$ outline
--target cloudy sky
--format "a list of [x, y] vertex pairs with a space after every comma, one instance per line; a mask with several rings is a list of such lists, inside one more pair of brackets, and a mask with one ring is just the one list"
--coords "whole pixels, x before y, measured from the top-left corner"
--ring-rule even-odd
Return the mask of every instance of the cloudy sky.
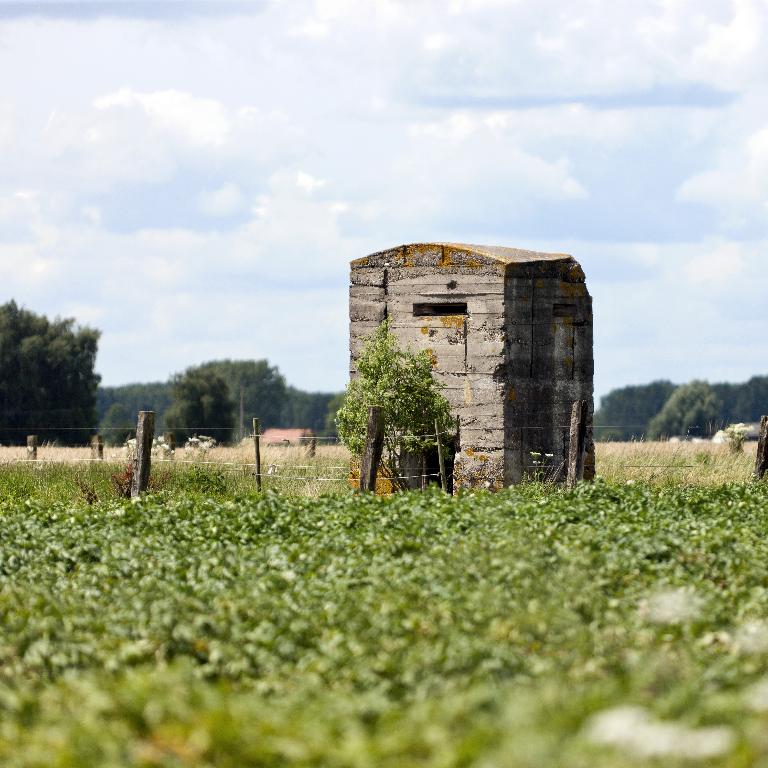
[[249, 0], [242, 2], [0, 1], [0, 303], [12, 298], [36, 312], [72, 317], [103, 330], [98, 363], [105, 384], [163, 379], [184, 367], [213, 358], [269, 358], [296, 386], [316, 390], [340, 389], [347, 381], [347, 261], [378, 249], [410, 241], [452, 240], [571, 252], [584, 266], [595, 302], [596, 392], [659, 378], [739, 381], [768, 370], [766, 305], [768, 225], [768, 0]]

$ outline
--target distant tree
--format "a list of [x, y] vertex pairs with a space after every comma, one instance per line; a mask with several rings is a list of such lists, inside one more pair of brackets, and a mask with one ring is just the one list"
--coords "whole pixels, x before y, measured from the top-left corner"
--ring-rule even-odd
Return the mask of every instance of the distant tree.
[[324, 429], [324, 434], [333, 437], [337, 436], [337, 427], [336, 420], [337, 414], [343, 404], [345, 395], [342, 392], [332, 397], [328, 404]]
[[57, 319], [50, 321], [45, 317], [19, 307], [14, 301], [0, 305], [0, 443], [22, 443], [27, 432], [36, 432], [41, 440], [75, 443], [86, 442], [96, 422], [96, 393], [100, 377], [94, 370], [99, 334], [97, 330], [76, 325], [75, 319]]
[[[283, 411], [281, 425], [288, 427], [301, 427], [310, 429], [316, 434], [327, 434], [327, 427], [330, 403], [339, 397], [339, 393], [306, 392], [292, 387], [288, 387], [286, 403]], [[335, 435], [335, 423], [331, 433]]]
[[245, 435], [249, 434], [251, 419], [256, 416], [260, 419], [262, 427], [283, 426], [282, 417], [288, 398], [288, 393], [285, 380], [277, 367], [269, 365], [268, 360], [251, 360], [235, 361], [226, 359], [208, 362], [200, 366], [197, 370], [214, 372], [225, 381], [234, 407], [235, 423], [239, 422], [240, 398], [242, 392]]
[[105, 442], [109, 445], [122, 445], [126, 440], [135, 428], [136, 423], [136, 419], [132, 418], [127, 408], [121, 403], [113, 403], [109, 408], [102, 419], [100, 425], [100, 432], [103, 434]]
[[713, 384], [712, 387], [722, 403], [721, 418], [721, 426], [739, 422], [757, 422], [768, 409], [768, 376], [754, 376], [744, 383], [732, 384]]
[[676, 387], [671, 381], [660, 380], [643, 385], [628, 386], [613, 390], [601, 399], [600, 406], [594, 417], [595, 433], [595, 440], [626, 440], [644, 435], [652, 418], [658, 414]]
[[177, 440], [182, 440], [197, 434], [205, 434], [213, 437], [221, 443], [232, 439], [235, 424], [234, 406], [227, 383], [223, 377], [209, 368], [188, 368], [184, 373], [175, 375], [171, 381], [173, 402], [165, 414], [165, 426], [176, 433]]
[[349, 382], [343, 404], [337, 414], [338, 433], [343, 443], [355, 454], [360, 455], [364, 447], [369, 406], [379, 405], [383, 412], [385, 449], [382, 464], [385, 472], [398, 487], [407, 488], [407, 482], [403, 480], [408, 455], [432, 449], [436, 446], [434, 435], [436, 421], [440, 431], [451, 431], [454, 426], [449, 403], [440, 392], [441, 386], [432, 376], [433, 360], [427, 351], [416, 353], [401, 348], [385, 320], [366, 340], [357, 362], [358, 376]]
[[127, 420], [135, 428], [138, 412], [142, 410], [150, 410], [155, 412], [155, 432], [159, 434], [165, 430], [164, 415], [172, 400], [171, 387], [170, 382], [152, 382], [150, 383], [135, 383], [111, 387], [100, 387], [97, 393], [97, 407], [100, 425], [104, 426], [104, 420], [110, 408], [118, 403], [127, 411]]
[[648, 438], [657, 439], [664, 436], [705, 436], [713, 433], [720, 416], [721, 404], [712, 387], [706, 381], [694, 381], [676, 388], [661, 410], [651, 421], [648, 428]]

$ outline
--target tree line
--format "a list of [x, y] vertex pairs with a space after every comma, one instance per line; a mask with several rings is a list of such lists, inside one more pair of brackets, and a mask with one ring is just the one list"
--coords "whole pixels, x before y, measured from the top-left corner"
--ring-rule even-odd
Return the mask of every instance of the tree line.
[[23, 444], [27, 434], [36, 433], [41, 440], [69, 444], [84, 444], [98, 427], [109, 443], [122, 443], [135, 426], [138, 410], [154, 410], [157, 415], [156, 431], [174, 430], [179, 440], [196, 433], [208, 434], [223, 442], [240, 438], [240, 414], [242, 406], [245, 433], [249, 433], [250, 418], [258, 415], [263, 426], [306, 427], [318, 434], [335, 434], [334, 416], [343, 396], [339, 393], [305, 392], [289, 385], [280, 371], [265, 360], [211, 361], [172, 376], [170, 381], [100, 388], [100, 376], [94, 371], [100, 331], [76, 324], [75, 319], [49, 319], [10, 302], [0, 306], [0, 444]]
[[[200, 431], [224, 442], [239, 438], [241, 403], [246, 433], [251, 416], [258, 416], [263, 426], [306, 427], [318, 434], [335, 434], [335, 417], [344, 396], [340, 393], [305, 392], [288, 385], [278, 368], [263, 360], [219, 360], [192, 367], [167, 381], [102, 388], [95, 366], [100, 331], [76, 324], [75, 319], [49, 319], [20, 307], [13, 300], [0, 306], [0, 444], [22, 444], [29, 433], [36, 433], [41, 440], [70, 444], [85, 444], [97, 425], [110, 443], [121, 443], [134, 428], [138, 410], [154, 410], [157, 415], [157, 431], [174, 430], [180, 439]], [[597, 440], [653, 439], [672, 435], [707, 436], [730, 423], [757, 421], [768, 408], [768, 376], [756, 376], [741, 384], [696, 382], [680, 385], [664, 380], [616, 389], [604, 397], [594, 419]]]
[[306, 392], [289, 385], [277, 367], [264, 360], [223, 360], [208, 362], [173, 376], [169, 382], [139, 383], [113, 387], [100, 387], [97, 393], [97, 413], [100, 429], [109, 443], [121, 444], [135, 426], [137, 413], [141, 410], [153, 410], [156, 414], [156, 432], [173, 431], [178, 439], [184, 439], [196, 433], [209, 435], [221, 442], [229, 442], [250, 434], [252, 416], [258, 416], [264, 429], [275, 426], [309, 428], [317, 435], [335, 435], [335, 414], [343, 397], [340, 393]]
[[698, 380], [680, 386], [665, 380], [615, 389], [601, 399], [600, 407], [594, 415], [595, 439], [602, 440], [656, 439], [673, 436], [707, 437], [729, 424], [741, 422], [757, 422], [768, 409], [768, 376], [755, 376], [743, 383], [710, 383]]

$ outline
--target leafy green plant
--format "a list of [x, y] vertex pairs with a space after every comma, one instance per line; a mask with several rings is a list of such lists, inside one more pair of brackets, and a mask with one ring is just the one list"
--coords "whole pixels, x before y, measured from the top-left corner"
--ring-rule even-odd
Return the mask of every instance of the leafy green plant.
[[384, 471], [397, 487], [406, 488], [406, 459], [408, 454], [420, 453], [436, 447], [435, 427], [445, 434], [455, 428], [449, 403], [440, 392], [442, 386], [432, 377], [433, 359], [427, 351], [415, 353], [408, 349], [401, 348], [385, 320], [365, 341], [357, 363], [357, 376], [350, 381], [345, 398], [336, 418], [339, 437], [353, 454], [360, 455], [364, 448], [367, 427], [368, 407], [376, 405], [382, 408], [384, 424], [384, 455], [382, 461]]
[[669, 765], [746, 766], [763, 762], [768, 711], [768, 620], [765, 575], [768, 541], [764, 535], [768, 485], [747, 483], [705, 488], [624, 486], [595, 482], [570, 491], [538, 484], [452, 498], [440, 492], [397, 494], [389, 498], [356, 495], [289, 499], [272, 492], [215, 501], [195, 493], [96, 502], [91, 509], [64, 502], [0, 497], [0, 764], [14, 768], [147, 766], [210, 768], [257, 766], [432, 768], [559, 766], [566, 768]]
[[207, 495], [219, 495], [225, 493], [227, 486], [225, 474], [222, 470], [214, 467], [206, 466], [192, 466], [185, 472], [183, 482], [184, 488], [190, 491]]

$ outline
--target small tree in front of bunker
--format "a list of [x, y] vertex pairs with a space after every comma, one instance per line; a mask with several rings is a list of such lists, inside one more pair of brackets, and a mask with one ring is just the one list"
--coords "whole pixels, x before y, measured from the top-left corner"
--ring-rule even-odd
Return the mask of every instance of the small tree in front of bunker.
[[365, 445], [369, 407], [376, 405], [382, 408], [384, 424], [384, 450], [382, 468], [384, 475], [391, 479], [396, 487], [405, 489], [408, 482], [404, 480], [406, 457], [410, 454], [418, 454], [436, 448], [435, 423], [442, 434], [452, 432], [455, 425], [450, 413], [450, 404], [440, 392], [442, 385], [432, 377], [433, 358], [428, 351], [418, 353], [400, 348], [386, 320], [366, 339], [357, 363], [358, 376], [349, 383], [343, 403], [336, 416], [339, 437], [354, 455], [361, 455]]

